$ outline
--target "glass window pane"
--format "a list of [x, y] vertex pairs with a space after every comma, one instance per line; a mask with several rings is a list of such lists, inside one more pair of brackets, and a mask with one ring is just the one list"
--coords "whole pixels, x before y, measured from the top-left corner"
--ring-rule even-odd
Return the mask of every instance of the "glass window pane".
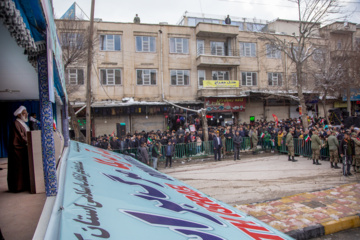
[[142, 85], [143, 81], [142, 80], [142, 70], [137, 70], [137, 85]]
[[171, 73], [171, 85], [176, 85], [176, 71], [172, 70]]
[[170, 38], [170, 53], [175, 53], [175, 38]]
[[156, 70], [151, 70], [151, 85], [156, 85]]
[[242, 85], [245, 86], [246, 84], [246, 73], [242, 72]]
[[121, 46], [120, 41], [120, 35], [116, 35], [114, 36], [115, 38], [115, 49], [116, 51], [120, 51]]
[[82, 69], [78, 69], [77, 71], [78, 83], [79, 85], [83, 85], [84, 83], [84, 71]]
[[101, 83], [104, 85], [106, 85], [106, 70], [105, 69], [101, 69], [100, 71], [101, 75]]
[[188, 39], [183, 39], [183, 53], [189, 53]]
[[257, 84], [257, 74], [256, 73], [252, 73], [253, 82], [253, 86], [256, 86]]
[[115, 70], [115, 84], [121, 84], [121, 71], [119, 70]]
[[138, 36], [136, 36], [136, 51], [140, 51], [138, 52], [142, 51], [142, 38]]
[[156, 46], [155, 37], [150, 37], [150, 52], [156, 52]]

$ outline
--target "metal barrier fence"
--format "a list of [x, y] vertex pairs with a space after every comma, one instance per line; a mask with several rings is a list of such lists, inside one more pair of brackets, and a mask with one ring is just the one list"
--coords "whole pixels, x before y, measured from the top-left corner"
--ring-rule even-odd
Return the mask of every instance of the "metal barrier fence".
[[[202, 142], [201, 144], [196, 142], [190, 143], [181, 143], [175, 145], [175, 151], [173, 159], [181, 159], [195, 157], [205, 157], [211, 155], [213, 155], [214, 151], [213, 146], [213, 141], [208, 141], [206, 142]], [[287, 154], [288, 152], [285, 142], [285, 137], [280, 138], [276, 137], [273, 142], [270, 138], [259, 138], [257, 146], [260, 146], [262, 150], [267, 151], [274, 150], [281, 154]], [[311, 141], [307, 142], [303, 139], [294, 138], [294, 147], [295, 155], [300, 156], [311, 158], [312, 154], [311, 145]], [[122, 150], [118, 149], [112, 151], [124, 154], [130, 154], [137, 159], [138, 152], [137, 148], [131, 148]], [[250, 137], [244, 137], [241, 146], [241, 150], [250, 150], [252, 147], [252, 145]], [[224, 143], [226, 152], [233, 152], [234, 148], [233, 139], [225, 139]], [[329, 149], [327, 143], [321, 148], [320, 155], [322, 159], [329, 159]], [[165, 161], [165, 151], [166, 145], [161, 145], [161, 151], [162, 157], [159, 158], [159, 161]], [[152, 146], [148, 147], [149, 153], [149, 158], [152, 159]]]

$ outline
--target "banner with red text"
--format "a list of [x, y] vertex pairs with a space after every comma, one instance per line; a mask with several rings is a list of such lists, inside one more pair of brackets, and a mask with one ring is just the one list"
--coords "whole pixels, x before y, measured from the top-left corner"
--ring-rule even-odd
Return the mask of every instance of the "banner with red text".
[[71, 142], [70, 151], [67, 161], [65, 183], [64, 189], [59, 189], [63, 192], [62, 207], [54, 212], [61, 215], [59, 235], [57, 239], [115, 239], [138, 240], [150, 239], [163, 240], [188, 240], [192, 239], [205, 240], [264, 239], [279, 240], [292, 238], [254, 218], [224, 203], [210, 197], [186, 184], [148, 166], [129, 156], [119, 154], [76, 142]]
[[247, 98], [205, 98], [204, 105], [205, 109], [206, 107], [207, 112], [240, 112], [245, 111], [246, 99]]

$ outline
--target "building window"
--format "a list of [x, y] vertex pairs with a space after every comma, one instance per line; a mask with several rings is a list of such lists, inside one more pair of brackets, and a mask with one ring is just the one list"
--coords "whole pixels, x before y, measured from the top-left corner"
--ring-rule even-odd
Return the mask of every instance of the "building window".
[[190, 79], [190, 71], [188, 70], [172, 70], [170, 71], [171, 81], [171, 85], [189, 85]]
[[340, 39], [337, 43], [336, 48], [336, 50], [342, 50], [342, 42]]
[[83, 38], [83, 34], [79, 33], [61, 33], [61, 39], [62, 47], [79, 48], [83, 48], [85, 47], [85, 43]]
[[121, 36], [119, 35], [100, 35], [100, 50], [105, 51], [120, 51], [121, 49]]
[[356, 38], [355, 41], [355, 49], [360, 50], [360, 38]]
[[243, 57], [256, 57], [256, 43], [240, 42], [240, 56]]
[[205, 70], [198, 70], [198, 83], [201, 88], [203, 85], [203, 81], [206, 80], [206, 75]]
[[242, 72], [242, 85], [245, 86], [256, 86], [257, 84], [257, 73], [255, 72]]
[[84, 83], [84, 70], [82, 69], [69, 69], [68, 72], [68, 83], [71, 85], [83, 85]]
[[212, 80], [229, 80], [229, 72], [227, 71], [212, 71]]
[[121, 70], [119, 69], [100, 69], [101, 79], [101, 84], [104, 85], [120, 85], [121, 83]]
[[[298, 84], [297, 73], [292, 73], [291, 76], [291, 81], [294, 86], [297, 86]], [[306, 73], [302, 73], [302, 84], [305, 85], [307, 80], [307, 75]]]
[[225, 55], [225, 43], [223, 42], [210, 42], [211, 51], [211, 55], [225, 56], [223, 55]]
[[320, 63], [325, 62], [326, 58], [325, 60], [325, 52], [321, 49], [315, 49], [313, 53], [312, 57], [315, 62]]
[[156, 52], [156, 46], [155, 37], [143, 36], [136, 36], [136, 51], [139, 52]]
[[275, 46], [271, 44], [267, 44], [266, 47], [266, 54], [267, 58], [275, 58], [279, 59], [281, 58], [281, 54], [280, 50], [277, 49], [276, 46]]
[[268, 82], [269, 86], [282, 86], [282, 74], [280, 73], [268, 73]]
[[185, 38], [170, 38], [170, 53], [188, 54], [189, 52], [189, 40]]
[[154, 69], [137, 69], [137, 85], [156, 85], [157, 77], [157, 71]]
[[198, 56], [201, 55], [205, 54], [205, 45], [204, 40], [197, 40], [197, 54]]

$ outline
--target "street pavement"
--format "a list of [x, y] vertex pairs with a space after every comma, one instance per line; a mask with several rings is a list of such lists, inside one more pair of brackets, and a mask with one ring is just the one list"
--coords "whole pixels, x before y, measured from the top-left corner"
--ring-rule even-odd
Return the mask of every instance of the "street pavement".
[[308, 239], [360, 226], [360, 220], [359, 216], [360, 210], [360, 173], [350, 177], [342, 177], [340, 169], [332, 169], [329, 162], [325, 161], [319, 166], [313, 165], [311, 160], [298, 156], [298, 162], [290, 162], [285, 155], [266, 154], [266, 156], [260, 154], [256, 156], [246, 155], [239, 162], [228, 159], [216, 162], [211, 159], [194, 164], [182, 163], [170, 169], [162, 169], [160, 170], [187, 183], [212, 197], [233, 205], [241, 211], [253, 216], [279, 230], [297, 239]]

